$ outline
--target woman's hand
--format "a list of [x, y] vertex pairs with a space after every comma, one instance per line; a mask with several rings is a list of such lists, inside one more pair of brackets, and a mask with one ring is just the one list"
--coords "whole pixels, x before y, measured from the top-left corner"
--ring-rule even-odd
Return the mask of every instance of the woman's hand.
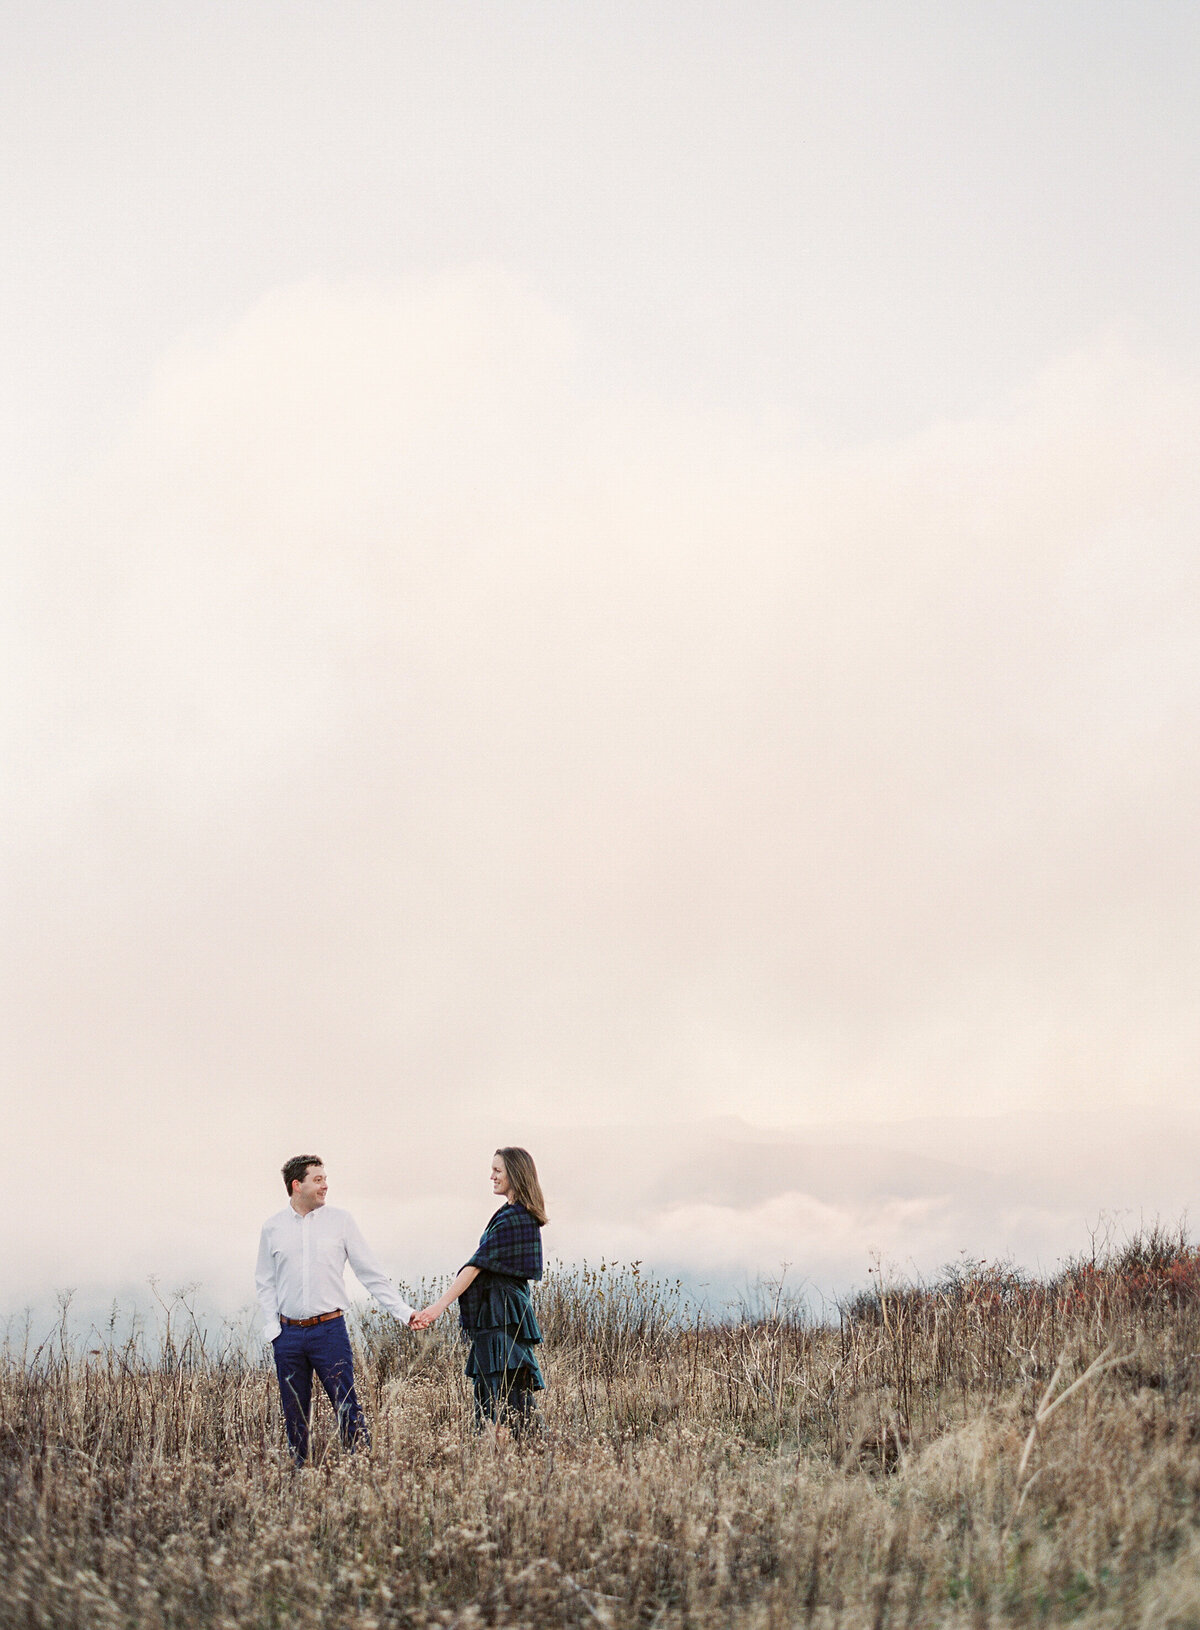
[[461, 1294], [478, 1277], [479, 1269], [468, 1263], [461, 1269], [451, 1285], [441, 1298], [413, 1317], [410, 1323], [411, 1329], [422, 1330], [428, 1328]]

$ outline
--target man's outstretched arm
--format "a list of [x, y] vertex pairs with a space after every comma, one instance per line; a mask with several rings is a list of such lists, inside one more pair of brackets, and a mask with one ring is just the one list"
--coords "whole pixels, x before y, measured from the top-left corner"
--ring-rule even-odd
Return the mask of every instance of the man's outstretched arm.
[[345, 1239], [348, 1260], [355, 1274], [364, 1287], [385, 1310], [407, 1325], [415, 1315], [415, 1310], [405, 1302], [368, 1246], [353, 1218], [347, 1217]]

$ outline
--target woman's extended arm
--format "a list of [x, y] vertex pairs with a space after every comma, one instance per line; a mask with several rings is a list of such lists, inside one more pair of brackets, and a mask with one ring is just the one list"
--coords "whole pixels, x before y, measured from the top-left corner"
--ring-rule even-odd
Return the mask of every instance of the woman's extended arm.
[[474, 1281], [481, 1270], [473, 1264], [466, 1264], [459, 1272], [450, 1286], [437, 1301], [415, 1316], [412, 1323], [414, 1329], [423, 1330], [435, 1321]]

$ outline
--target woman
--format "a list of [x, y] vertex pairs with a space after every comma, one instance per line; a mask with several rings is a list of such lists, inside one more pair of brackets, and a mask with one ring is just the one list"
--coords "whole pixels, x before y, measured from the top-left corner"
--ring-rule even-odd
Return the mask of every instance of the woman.
[[523, 1148], [505, 1147], [494, 1153], [491, 1175], [493, 1192], [505, 1202], [491, 1217], [474, 1255], [461, 1269], [446, 1292], [412, 1321], [415, 1329], [427, 1329], [457, 1298], [463, 1332], [471, 1344], [465, 1371], [473, 1383], [477, 1424], [508, 1425], [516, 1440], [536, 1425], [533, 1394], [545, 1385], [533, 1348], [542, 1340], [529, 1295], [528, 1281], [542, 1278], [541, 1229], [548, 1219], [533, 1158]]

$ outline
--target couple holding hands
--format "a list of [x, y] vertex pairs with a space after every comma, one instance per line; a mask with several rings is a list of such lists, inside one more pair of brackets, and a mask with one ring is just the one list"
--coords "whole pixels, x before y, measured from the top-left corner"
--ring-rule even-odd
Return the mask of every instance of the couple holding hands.
[[541, 1227], [548, 1221], [536, 1167], [526, 1149], [509, 1146], [495, 1151], [491, 1172], [492, 1192], [503, 1201], [489, 1221], [476, 1250], [441, 1297], [418, 1313], [403, 1300], [367, 1245], [350, 1213], [326, 1204], [328, 1180], [319, 1156], [295, 1156], [281, 1169], [290, 1204], [263, 1224], [256, 1270], [256, 1294], [264, 1319], [264, 1334], [273, 1349], [289, 1448], [298, 1466], [307, 1462], [313, 1376], [320, 1380], [336, 1412], [341, 1438], [347, 1449], [370, 1443], [355, 1387], [352, 1354], [342, 1306], [346, 1263], [382, 1308], [415, 1330], [425, 1330], [457, 1300], [463, 1332], [470, 1345], [465, 1373], [472, 1379], [477, 1424], [507, 1425], [517, 1441], [539, 1427], [533, 1395], [545, 1386], [534, 1349], [542, 1340], [530, 1299], [529, 1282], [542, 1277]]

